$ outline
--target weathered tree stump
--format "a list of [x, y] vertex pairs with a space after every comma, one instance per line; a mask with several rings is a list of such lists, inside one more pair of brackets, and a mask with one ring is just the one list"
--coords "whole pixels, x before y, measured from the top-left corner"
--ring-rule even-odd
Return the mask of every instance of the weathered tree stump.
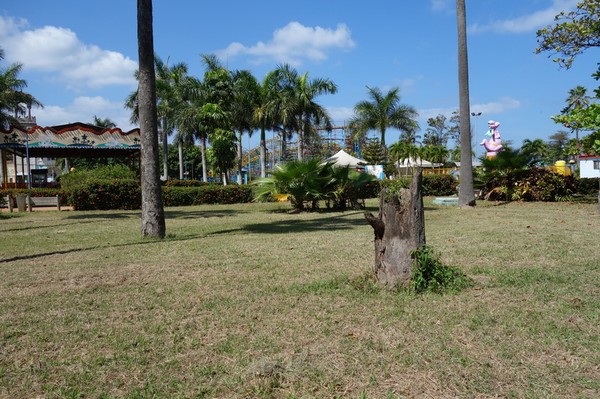
[[380, 209], [377, 217], [370, 213], [365, 213], [365, 217], [368, 223], [373, 227], [375, 236], [374, 242], [375, 252], [374, 272], [377, 280], [388, 288], [393, 289], [400, 285], [407, 287], [411, 279], [412, 261], [411, 252], [426, 243], [424, 223], [424, 210], [422, 194], [422, 173], [419, 167], [409, 188], [401, 189], [397, 192], [393, 192], [387, 189], [383, 189], [380, 194]]

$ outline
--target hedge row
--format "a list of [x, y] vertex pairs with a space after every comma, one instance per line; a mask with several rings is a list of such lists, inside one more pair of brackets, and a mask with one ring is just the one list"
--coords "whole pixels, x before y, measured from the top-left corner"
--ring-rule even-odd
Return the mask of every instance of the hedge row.
[[[458, 182], [453, 176], [445, 174], [438, 174], [434, 175], [422, 175], [422, 182], [423, 196], [446, 196], [456, 194]], [[378, 193], [383, 187], [387, 188], [391, 186], [396, 186], [398, 181], [396, 180], [384, 180], [379, 182], [380, 187]], [[410, 184], [410, 180], [404, 179], [404, 185], [407, 186]]]
[[[13, 189], [0, 191], [2, 197], [8, 195], [29, 194], [35, 197], [60, 195], [61, 205], [71, 205], [76, 210], [110, 210], [117, 209], [124, 210], [141, 209], [141, 192], [139, 184], [136, 180], [118, 179], [120, 180], [101, 180], [91, 181], [75, 186], [68, 190], [54, 189]], [[251, 202], [253, 197], [251, 187], [234, 185], [223, 186], [218, 184], [203, 184], [197, 187], [181, 187], [175, 186], [163, 187], [163, 200], [164, 206], [184, 206], [206, 204], [227, 204]]]
[[249, 186], [230, 185], [226, 186], [214, 184], [193, 187], [184, 187], [172, 186], [163, 188], [163, 200], [165, 206], [184, 206], [206, 204], [225, 204], [244, 203], [251, 202], [253, 198], [252, 188]]

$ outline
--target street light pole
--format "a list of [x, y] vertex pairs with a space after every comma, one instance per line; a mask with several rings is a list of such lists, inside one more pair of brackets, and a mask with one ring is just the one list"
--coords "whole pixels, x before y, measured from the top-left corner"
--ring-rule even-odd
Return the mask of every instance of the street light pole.
[[478, 120], [478, 119], [482, 114], [482, 112], [471, 112], [471, 116], [475, 117], [475, 134], [472, 135], [472, 139], [476, 140], [475, 141], [475, 145], [472, 146], [474, 150], [475, 154], [475, 158], [477, 158], [477, 146], [476, 148], [477, 140]]

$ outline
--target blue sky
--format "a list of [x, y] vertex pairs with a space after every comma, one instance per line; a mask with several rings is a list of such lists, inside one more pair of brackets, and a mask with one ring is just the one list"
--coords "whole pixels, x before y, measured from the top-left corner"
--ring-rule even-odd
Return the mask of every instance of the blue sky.
[[[200, 77], [204, 73], [199, 54], [216, 53], [230, 69], [249, 69], [259, 79], [279, 64], [290, 63], [301, 73], [308, 72], [311, 77], [329, 78], [338, 85], [338, 93], [317, 98], [338, 125], [349, 118], [356, 103], [367, 98], [367, 86], [388, 89], [399, 86], [403, 103], [418, 109], [422, 137], [427, 118], [441, 114], [448, 116], [458, 108], [458, 90], [455, 0], [422, 0], [351, 2], [339, 0], [269, 1], [265, 0], [206, 2], [154, 0], [154, 27], [155, 53], [165, 60], [188, 63], [191, 74]], [[0, 4], [0, 46], [6, 51], [3, 66], [16, 61], [23, 64], [22, 77], [28, 81], [28, 90], [45, 105], [45, 109], [34, 109], [38, 124], [45, 126], [78, 121], [91, 122], [94, 115], [111, 118], [122, 128], [129, 129], [129, 112], [122, 107], [125, 97], [137, 87], [132, 73], [137, 69], [136, 2], [131, 0], [73, 1], [21, 0]], [[535, 55], [536, 30], [550, 23], [559, 11], [574, 8], [576, 0], [467, 0], [467, 12], [470, 77], [471, 110], [483, 115], [472, 122], [478, 142], [483, 139], [488, 119], [500, 120], [502, 137], [520, 146], [524, 139], [547, 138], [561, 128], [549, 119], [564, 107], [568, 90], [578, 85], [587, 86], [590, 95], [597, 84], [590, 76], [596, 70], [597, 54], [592, 50], [579, 57], [570, 70], [561, 69], [545, 54]], [[398, 140], [398, 131], [390, 131], [386, 137], [389, 144]], [[255, 146], [257, 138], [255, 134], [250, 143]]]

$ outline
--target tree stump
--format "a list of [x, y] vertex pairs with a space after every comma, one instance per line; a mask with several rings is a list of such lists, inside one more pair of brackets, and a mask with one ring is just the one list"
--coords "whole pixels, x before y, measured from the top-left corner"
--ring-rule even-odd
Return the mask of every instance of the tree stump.
[[412, 180], [410, 187], [394, 192], [384, 188], [380, 194], [380, 209], [377, 217], [370, 213], [365, 213], [366, 220], [373, 227], [375, 237], [374, 241], [375, 253], [374, 271], [377, 280], [388, 288], [393, 289], [400, 285], [406, 287], [410, 284], [412, 265], [412, 260], [411, 252], [426, 243], [425, 235], [424, 210], [422, 194], [422, 170], [418, 168]]

